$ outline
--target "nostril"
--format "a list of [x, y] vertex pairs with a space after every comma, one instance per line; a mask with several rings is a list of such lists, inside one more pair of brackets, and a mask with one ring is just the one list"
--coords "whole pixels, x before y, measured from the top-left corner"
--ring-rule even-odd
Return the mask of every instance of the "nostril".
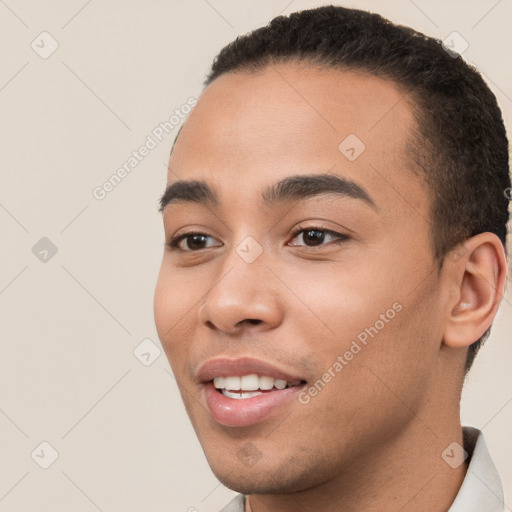
[[262, 322], [261, 321], [260, 319], [247, 319], [246, 321], [252, 324], [256, 324], [256, 325]]

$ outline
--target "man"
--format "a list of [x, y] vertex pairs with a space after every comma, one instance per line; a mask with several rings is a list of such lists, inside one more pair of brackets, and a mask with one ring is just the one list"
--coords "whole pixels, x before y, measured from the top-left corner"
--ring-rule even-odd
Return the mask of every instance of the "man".
[[205, 83], [206, 87], [177, 138], [170, 158], [167, 188], [160, 201], [167, 244], [155, 293], [155, 323], [191, 420], [213, 472], [224, 485], [241, 493], [223, 511], [423, 511], [478, 512], [504, 510], [501, 483], [478, 430], [460, 427], [459, 402], [464, 377], [488, 332], [503, 295], [507, 271], [505, 245], [509, 186], [507, 138], [496, 99], [477, 72], [435, 40], [367, 12], [330, 6], [276, 18], [268, 25], [234, 41], [220, 52]]

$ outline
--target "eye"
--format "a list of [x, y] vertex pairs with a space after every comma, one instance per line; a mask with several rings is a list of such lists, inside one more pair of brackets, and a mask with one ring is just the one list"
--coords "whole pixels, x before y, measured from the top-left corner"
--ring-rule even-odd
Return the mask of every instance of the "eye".
[[[179, 250], [185, 252], [192, 252], [211, 247], [212, 246], [204, 246], [206, 239], [214, 239], [205, 233], [197, 232], [187, 232], [189, 233], [184, 233], [177, 236], [173, 237], [167, 245], [172, 250]], [[181, 244], [182, 241], [186, 241], [184, 245], [189, 248], [184, 248]]]
[[309, 226], [311, 227], [302, 228], [295, 231], [292, 235], [293, 239], [301, 235], [302, 235], [302, 240], [306, 243], [302, 244], [298, 244], [298, 246], [313, 247], [324, 245], [330, 245], [323, 243], [326, 237], [334, 237], [335, 240], [331, 243], [340, 244], [346, 241], [349, 237], [341, 233], [315, 226]]
[[[292, 234], [292, 240], [302, 234], [302, 239], [305, 243], [295, 245], [312, 248], [324, 245], [330, 245], [325, 243], [326, 235], [335, 239], [330, 243], [340, 244], [346, 241], [349, 237], [341, 233], [315, 226], [297, 229]], [[178, 250], [184, 252], [196, 252], [200, 250], [223, 245], [222, 244], [214, 245], [207, 245], [207, 239], [216, 240], [206, 233], [198, 232], [187, 232], [174, 237], [170, 241], [167, 245], [172, 250]]]

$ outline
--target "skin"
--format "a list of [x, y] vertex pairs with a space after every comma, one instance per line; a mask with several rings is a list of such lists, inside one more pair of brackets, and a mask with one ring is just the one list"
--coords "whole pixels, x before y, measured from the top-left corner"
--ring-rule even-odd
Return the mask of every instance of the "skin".
[[[467, 346], [480, 337], [494, 319], [502, 295], [507, 271], [503, 248], [498, 238], [487, 232], [467, 240], [463, 251], [448, 259], [439, 272], [428, 233], [430, 199], [426, 184], [412, 171], [404, 148], [415, 127], [409, 100], [394, 83], [362, 73], [322, 69], [289, 63], [270, 66], [254, 74], [240, 72], [223, 75], [206, 88], [179, 135], [169, 163], [168, 185], [179, 179], [203, 179], [218, 191], [221, 201], [219, 207], [184, 203], [168, 205], [163, 214], [166, 241], [185, 231], [199, 231], [212, 237], [201, 251], [182, 240], [183, 251], [165, 249], [155, 294], [155, 320], [159, 336], [177, 380], [187, 411], [213, 472], [224, 485], [249, 496], [247, 509], [253, 512], [314, 510], [333, 511], [443, 511], [449, 508], [465, 476], [465, 463], [453, 470], [440, 455], [451, 442], [462, 444], [459, 404]], [[226, 427], [217, 423], [208, 412], [196, 373], [203, 362], [217, 355], [261, 358], [302, 377], [311, 385], [324, 374], [360, 334], [398, 301], [403, 309], [305, 406], [294, 399], [266, 421], [249, 427]], [[259, 202], [260, 190], [288, 175], [328, 173], [351, 179], [367, 190], [377, 209], [357, 199], [324, 196], [262, 208]], [[328, 234], [320, 245], [312, 246], [306, 234], [290, 235], [298, 227], [320, 226], [349, 236], [341, 245]], [[363, 141], [367, 149], [351, 163], [337, 147], [352, 132]], [[236, 247], [250, 235], [264, 250], [250, 265], [236, 253]], [[250, 442], [258, 450], [259, 459], [253, 465], [237, 455]]]

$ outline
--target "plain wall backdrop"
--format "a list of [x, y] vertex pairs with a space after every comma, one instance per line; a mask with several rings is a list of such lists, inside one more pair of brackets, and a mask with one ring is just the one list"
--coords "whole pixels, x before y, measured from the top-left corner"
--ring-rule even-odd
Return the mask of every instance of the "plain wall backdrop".
[[[281, 0], [191, 0], [186, 2], [109, 0], [33, 1], [0, 0], [1, 66], [0, 70], [1, 152], [0, 223], [1, 227], [0, 314], [2, 326], [0, 368], [0, 511], [14, 512], [218, 511], [234, 494], [215, 480], [187, 417], [153, 322], [153, 294], [164, 245], [163, 226], [156, 207], [166, 182], [166, 168], [170, 148], [182, 120], [170, 117], [192, 97], [199, 97], [209, 65], [222, 46], [241, 34], [265, 24], [276, 15], [325, 4], [319, 1]], [[456, 30], [468, 44], [463, 57], [482, 72], [502, 108], [509, 134], [512, 126], [511, 0], [448, 1], [402, 0], [391, 2], [357, 0], [336, 3], [376, 11], [393, 20], [442, 39]], [[509, 293], [504, 299], [491, 335], [476, 361], [463, 393], [462, 423], [482, 429], [504, 484], [509, 511], [512, 504], [512, 382], [511, 365], [512, 297]], [[97, 189], [124, 165], [131, 171], [100, 199]], [[136, 164], [128, 159], [145, 143], [152, 148]], [[166, 134], [159, 124], [171, 118]]]

